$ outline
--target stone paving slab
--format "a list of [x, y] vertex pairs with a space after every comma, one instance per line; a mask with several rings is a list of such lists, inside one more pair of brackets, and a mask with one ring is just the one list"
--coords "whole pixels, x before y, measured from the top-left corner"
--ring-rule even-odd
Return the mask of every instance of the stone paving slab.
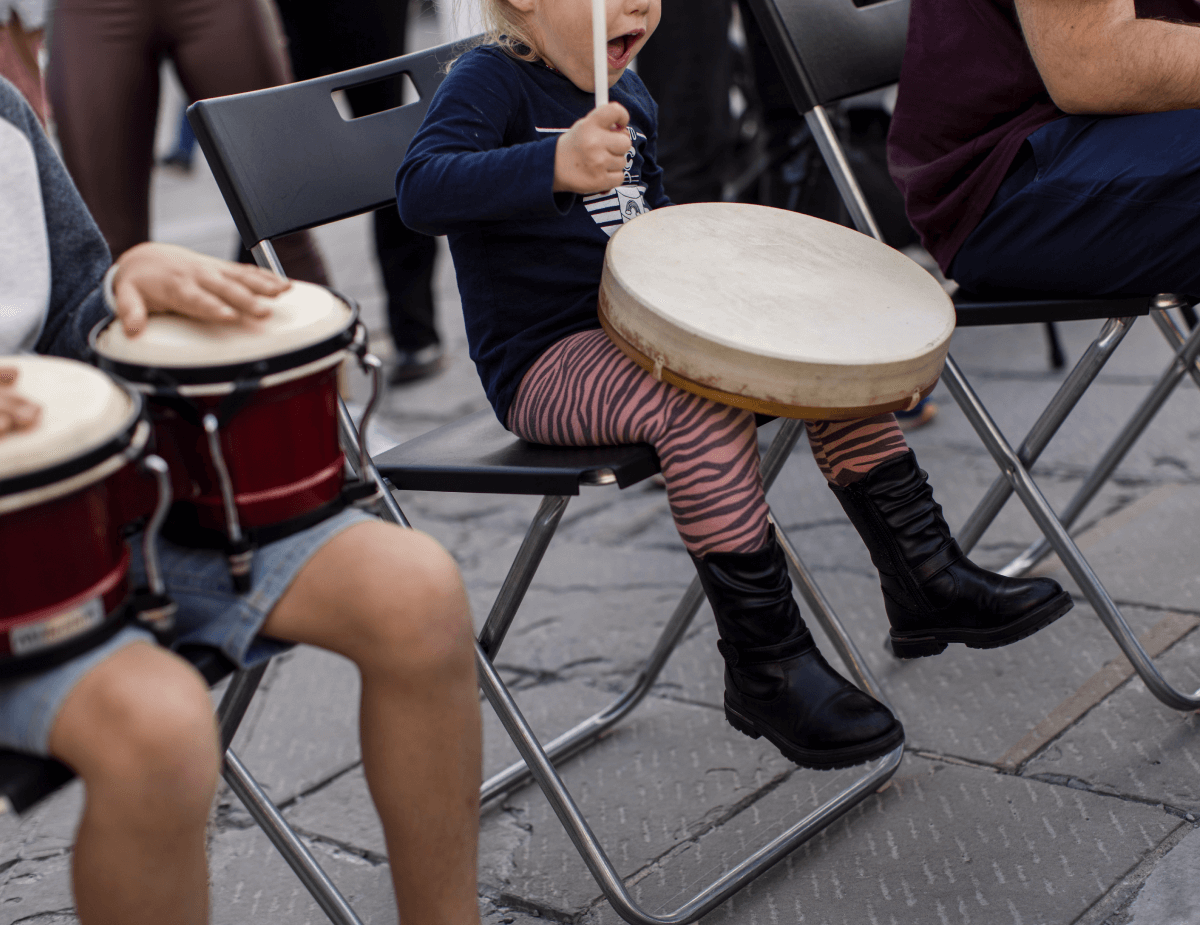
[[[361, 768], [357, 766], [321, 789], [301, 799], [286, 812], [289, 820], [305, 831], [318, 832], [338, 842], [379, 857], [386, 854], [381, 828], [371, 806]], [[607, 705], [612, 696], [605, 692], [577, 681], [546, 684], [516, 694], [519, 708], [538, 736], [546, 741]], [[518, 754], [490, 706], [485, 703], [482, 707], [483, 725], [483, 770], [485, 778], [502, 770], [518, 758]]]
[[[1074, 781], [1080, 786], [1172, 807], [1181, 812], [1200, 816], [1200, 719], [1194, 714], [1182, 714], [1162, 705], [1147, 690], [1140, 679], [1133, 679], [1102, 702], [1025, 765], [1022, 772], [1025, 776]], [[1163, 673], [1190, 691], [1200, 685], [1196, 667], [1200, 662], [1200, 633], [1193, 632], [1156, 661]]]
[[[564, 779], [619, 872], [626, 877], [714, 825], [765, 788], [791, 778], [797, 771], [771, 746], [733, 732], [720, 713], [709, 708], [651, 699], [613, 733], [563, 769]], [[562, 911], [579, 910], [599, 893], [540, 791], [528, 787], [505, 802], [504, 808], [527, 833], [525, 841], [511, 857], [511, 868], [496, 885], [504, 895], [512, 893]], [[483, 883], [490, 883], [489, 871], [483, 871]]]
[[0, 868], [17, 859], [51, 855], [71, 848], [83, 803], [83, 785], [76, 779], [19, 817], [10, 814], [0, 817]]
[[1120, 601], [1152, 602], [1162, 607], [1177, 610], [1200, 612], [1200, 567], [1178, 551], [1200, 549], [1200, 484], [1170, 484], [1153, 491], [1107, 523], [1101, 522], [1081, 540], [1084, 554], [1114, 599]]
[[0, 874], [0, 924], [11, 925], [28, 922], [38, 925], [65, 925], [76, 922], [70, 884], [70, 852], [64, 849], [31, 855], [8, 866]]
[[[652, 699], [596, 746], [563, 767], [564, 778], [597, 835], [624, 876], [630, 874], [713, 825], [765, 786], [797, 778], [796, 787], [811, 791], [812, 783], [798, 779], [807, 774], [823, 786], [836, 775], [799, 772], [770, 746], [742, 736], [727, 726], [722, 715], [713, 709]], [[567, 913], [591, 903], [599, 893], [539, 790], [529, 786], [483, 814], [481, 884], [502, 898], [518, 897], [541, 908]], [[299, 828], [377, 856], [383, 853], [382, 836], [370, 810], [360, 773], [355, 772], [289, 810], [288, 818]]]
[[[545, 672], [562, 679], [580, 676], [601, 679], [612, 676], [614, 685], [640, 667], [684, 592], [681, 587], [621, 589], [600, 593], [582, 590], [553, 592], [542, 588], [531, 592], [495, 660], [497, 667], [529, 675], [532, 681]], [[603, 638], [598, 638], [598, 628], [603, 628]]]
[[[1072, 922], [1108, 891], [1109, 886], [1184, 823], [1156, 808], [1004, 775], [985, 769], [958, 766], [909, 756], [889, 785], [702, 921], [760, 925], [778, 922], [802, 922], [806, 925], [937, 925], [941, 923], [1056, 925]], [[766, 835], [789, 808], [782, 788], [755, 805], [759, 815], [740, 820], [743, 837]], [[711, 851], [719, 855], [732, 849], [730, 831], [713, 832]], [[588, 925], [609, 925], [618, 921], [608, 908], [599, 907]], [[668, 909], [677, 901], [668, 883], [659, 904]]]
[[[211, 925], [276, 925], [326, 925], [328, 919], [263, 833], [256, 828], [227, 830], [219, 834], [210, 847], [211, 893]], [[362, 859], [330, 845], [305, 841], [318, 861], [366, 925], [392, 925], [397, 922], [387, 864]]]
[[1200, 834], [1194, 830], [1169, 852], [1150, 875], [1136, 899], [1130, 907], [1128, 925], [1194, 925], [1200, 918], [1199, 905], [1194, 887], [1196, 870], [1200, 870]]

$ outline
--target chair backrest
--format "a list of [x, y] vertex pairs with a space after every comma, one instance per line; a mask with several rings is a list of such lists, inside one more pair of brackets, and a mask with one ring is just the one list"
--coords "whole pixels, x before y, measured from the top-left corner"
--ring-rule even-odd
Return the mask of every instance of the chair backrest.
[[780, 67], [789, 91], [801, 112], [895, 83], [898, 79], [905, 46], [910, 0], [749, 0], [751, 8]]
[[[395, 201], [394, 175], [427, 111], [431, 98], [445, 76], [447, 65], [473, 43], [465, 40], [324, 77], [253, 92], [200, 101], [188, 108], [188, 117], [247, 249], [270, 238], [381, 208]], [[344, 119], [335, 104], [332, 93], [408, 74], [420, 98], [415, 102], [360, 118]]]

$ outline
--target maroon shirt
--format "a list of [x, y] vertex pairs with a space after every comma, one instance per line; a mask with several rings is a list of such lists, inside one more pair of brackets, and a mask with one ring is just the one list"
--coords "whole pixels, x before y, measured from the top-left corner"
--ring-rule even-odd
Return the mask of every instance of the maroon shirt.
[[[971, 231], [978, 225], [1025, 139], [1042, 126], [1065, 114], [1052, 103], [1023, 39], [1012, 0], [911, 0], [909, 30], [897, 101], [888, 140], [889, 170], [905, 199], [908, 216], [924, 245], [945, 270]], [[1200, 22], [1198, 0], [1136, 0], [1138, 16]]]

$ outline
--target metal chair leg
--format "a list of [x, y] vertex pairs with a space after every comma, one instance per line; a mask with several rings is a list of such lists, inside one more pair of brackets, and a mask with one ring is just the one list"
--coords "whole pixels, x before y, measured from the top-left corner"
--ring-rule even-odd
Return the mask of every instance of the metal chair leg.
[[1183, 693], [1167, 683], [1140, 644], [1112, 599], [1032, 479], [951, 356], [947, 358], [943, 380], [1000, 468], [1012, 483], [1016, 492], [1047, 539], [1085, 595], [1114, 639], [1151, 692], [1166, 705], [1181, 711], [1200, 709], [1200, 695]]
[[[543, 748], [551, 761], [565, 760], [589, 747], [606, 731], [630, 713], [646, 697], [674, 649], [678, 645], [704, 599], [698, 578], [694, 577], [632, 684], [609, 705], [547, 743]], [[562, 513], [568, 499], [547, 497], [540, 508], [479, 637], [479, 645], [490, 660], [494, 658]], [[797, 420], [785, 420], [762, 459], [761, 468], [765, 491], [774, 482], [803, 431], [803, 423]], [[481, 789], [481, 803], [509, 794], [530, 782], [533, 776], [528, 766], [519, 760], [485, 781]]]
[[264, 662], [254, 668], [238, 671], [234, 674], [217, 710], [221, 746], [224, 757], [222, 775], [232, 790], [326, 914], [335, 925], [363, 925], [355, 913], [275, 806], [229, 746], [264, 675], [268, 663]]
[[[556, 762], [565, 760], [586, 749], [642, 702], [656, 681], [663, 667], [683, 636], [704, 599], [698, 578], [694, 578], [657, 641], [649, 657], [643, 665], [631, 686], [605, 708], [552, 740], [543, 747], [547, 760]], [[506, 795], [524, 786], [535, 778], [526, 761], [518, 761], [488, 779], [481, 788], [481, 802], [487, 802], [497, 797]]]
[[234, 673], [218, 707], [217, 714], [221, 749], [223, 753], [228, 750], [253, 696], [261, 682], [269, 663], [264, 662], [252, 668], [239, 670]]
[[[1017, 452], [1018, 457], [1027, 468], [1031, 468], [1077, 403], [1101, 371], [1137, 318], [1108, 319], [1096, 338], [1085, 352], [1032, 427]], [[1013, 489], [1006, 478], [999, 475], [961, 529], [957, 533], [957, 541], [965, 553], [969, 553], [1011, 496]]]
[[251, 816], [290, 866], [330, 920], [337, 925], [363, 925], [355, 912], [272, 802], [232, 750], [226, 750], [222, 774], [230, 787], [246, 807]]
[[688, 902], [667, 916], [653, 916], [634, 901], [579, 809], [494, 668], [481, 649], [477, 647], [477, 663], [484, 692], [602, 891], [620, 917], [635, 925], [681, 925], [696, 921], [786, 856], [789, 852], [840, 817], [882, 785], [894, 772], [902, 759], [903, 746], [897, 747], [852, 785], [725, 874]]
[[1066, 364], [1066, 359], [1058, 333], [1057, 326], [1053, 321], [1045, 324], [1050, 366], [1053, 370], [1062, 370]]
[[835, 614], [831, 605], [816, 583], [811, 573], [801, 559], [787, 535], [776, 525], [776, 534], [787, 560], [796, 588], [834, 646], [847, 670], [854, 676], [865, 691], [891, 709], [891, 705], [882, 687], [875, 678], [854, 641]]
[[[1154, 312], [1154, 318], [1170, 343], [1177, 346], [1176, 356], [1157, 383], [1105, 452], [1100, 461], [1084, 481], [1059, 518], [1063, 526], [1069, 530], [1087, 505], [1108, 479], [1172, 393], [1187, 372], [1200, 383], [1200, 372], [1196, 369], [1197, 357], [1200, 352], [1200, 328], [1194, 329], [1185, 340], [1165, 312]], [[1034, 543], [999, 571], [1003, 575], [1016, 576], [1023, 575], [1050, 552], [1050, 544], [1045, 538]]]
[[530, 526], [491, 609], [479, 636], [479, 643], [490, 659], [495, 657], [550, 543], [570, 500], [569, 496], [545, 496]]

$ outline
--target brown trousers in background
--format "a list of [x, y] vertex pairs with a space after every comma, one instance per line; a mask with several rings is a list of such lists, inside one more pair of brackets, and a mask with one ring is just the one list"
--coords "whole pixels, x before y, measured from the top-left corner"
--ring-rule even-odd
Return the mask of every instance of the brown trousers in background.
[[[262, 0], [59, 0], [54, 13], [47, 81], [65, 163], [115, 256], [149, 238], [149, 194], [159, 96], [159, 63], [164, 56], [172, 59], [186, 94], [193, 100], [255, 90], [289, 82], [290, 74], [279, 31]], [[325, 283], [325, 270], [309, 235], [303, 234], [276, 244], [288, 276]]]

